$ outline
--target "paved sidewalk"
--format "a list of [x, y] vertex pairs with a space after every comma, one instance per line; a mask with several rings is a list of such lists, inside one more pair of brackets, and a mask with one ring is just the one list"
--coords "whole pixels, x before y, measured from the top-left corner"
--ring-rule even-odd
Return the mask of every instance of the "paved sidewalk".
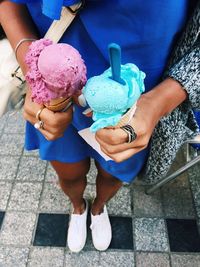
[[[0, 267], [98, 267], [187, 267], [200, 267], [200, 237], [199, 233], [200, 225], [200, 166], [194, 167], [190, 172], [186, 173], [151, 196], [145, 195], [144, 191], [146, 187], [139, 179], [131, 185], [125, 185], [109, 203], [108, 207], [113, 230], [113, 238], [109, 249], [104, 252], [97, 252], [92, 244], [89, 230], [87, 244], [80, 254], [70, 253], [66, 245], [67, 228], [69, 217], [70, 205], [68, 200], [58, 186], [56, 175], [48, 163], [40, 160], [37, 152], [27, 152], [23, 151], [24, 129], [24, 123], [20, 113], [11, 117], [5, 116], [0, 120]], [[88, 199], [95, 195], [95, 177], [96, 171], [93, 164], [88, 177], [88, 185], [85, 195]], [[180, 152], [174, 165], [176, 169], [184, 160], [184, 153]]]

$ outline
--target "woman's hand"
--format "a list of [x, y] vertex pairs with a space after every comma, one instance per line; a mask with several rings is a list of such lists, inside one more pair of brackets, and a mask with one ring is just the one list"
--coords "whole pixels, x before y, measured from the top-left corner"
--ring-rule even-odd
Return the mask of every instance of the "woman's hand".
[[137, 137], [132, 143], [127, 143], [128, 137], [127, 133], [121, 129], [106, 128], [99, 130], [96, 134], [96, 140], [98, 141], [103, 152], [117, 162], [121, 162], [125, 160], [147, 147], [153, 131], [160, 118], [170, 112], [187, 98], [187, 94], [180, 84], [170, 78], [168, 78], [149, 92], [141, 96], [137, 103], [137, 108], [133, 118], [129, 124], [134, 128]]
[[[47, 140], [51, 141], [63, 136], [63, 134], [65, 130], [70, 123], [72, 119], [73, 111], [72, 106], [65, 112], [53, 112], [45, 108], [41, 111], [40, 117], [44, 124], [43, 127], [38, 129], [44, 136]], [[24, 111], [23, 113], [25, 120], [29, 121], [30, 123], [34, 125], [37, 121], [36, 116], [37, 112], [41, 109], [42, 106], [38, 104], [33, 102], [30, 95], [31, 95], [30, 90], [28, 90], [24, 106]]]
[[[152, 134], [153, 129], [154, 129], [157, 122], [156, 117], [150, 109], [150, 104], [148, 98], [147, 99], [144, 93], [138, 101], [137, 106], [136, 112], [135, 112], [134, 116], [129, 124], [133, 127], [136, 134], [137, 134], [137, 138], [131, 143], [127, 143], [128, 139], [128, 136], [126, 132], [120, 128], [116, 129], [110, 128], [106, 128], [99, 130], [96, 134], [96, 139], [99, 143], [102, 151], [110, 157], [117, 162], [121, 162], [127, 159], [133, 155], [146, 148], [148, 144]], [[152, 113], [150, 116], [150, 112]]]

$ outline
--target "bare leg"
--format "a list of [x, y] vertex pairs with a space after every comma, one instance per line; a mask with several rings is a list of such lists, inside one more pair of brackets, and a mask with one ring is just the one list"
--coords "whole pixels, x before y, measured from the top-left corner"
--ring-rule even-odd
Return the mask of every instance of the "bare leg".
[[85, 188], [87, 184], [86, 178], [86, 174], [88, 173], [90, 166], [90, 159], [86, 159], [76, 163], [63, 163], [56, 161], [52, 161], [51, 163], [53, 167], [57, 173], [59, 178], [60, 185], [65, 194], [69, 197], [71, 201], [74, 208], [74, 213], [76, 214], [82, 214], [85, 208], [85, 203], [83, 199], [83, 195]]
[[91, 208], [91, 211], [93, 215], [95, 215], [99, 214], [103, 211], [103, 207], [107, 201], [109, 201], [117, 192], [121, 187], [122, 186], [122, 182], [110, 174], [109, 174], [101, 168], [97, 162], [96, 161], [97, 170], [98, 168], [98, 173], [96, 183], [96, 189], [97, 195], [95, 199]]

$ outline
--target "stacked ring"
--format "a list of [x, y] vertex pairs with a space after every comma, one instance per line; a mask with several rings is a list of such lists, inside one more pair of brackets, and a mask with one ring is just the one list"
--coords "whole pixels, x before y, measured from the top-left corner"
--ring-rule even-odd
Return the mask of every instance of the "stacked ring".
[[36, 119], [39, 121], [35, 123], [34, 126], [36, 129], [44, 129], [44, 122], [41, 120], [40, 115], [43, 110], [45, 108], [44, 105], [41, 109], [40, 108], [36, 114]]
[[36, 119], [39, 121], [41, 121], [40, 115], [43, 110], [45, 107], [43, 106], [44, 107], [40, 108], [36, 114]]
[[137, 138], [137, 133], [136, 135], [135, 131], [132, 126], [127, 124], [128, 125], [125, 125], [121, 127], [120, 128], [126, 132], [128, 136], [128, 140], [127, 143], [131, 143], [132, 142]]
[[40, 120], [41, 121], [36, 122], [34, 125], [35, 128], [38, 129], [44, 129], [44, 122]]

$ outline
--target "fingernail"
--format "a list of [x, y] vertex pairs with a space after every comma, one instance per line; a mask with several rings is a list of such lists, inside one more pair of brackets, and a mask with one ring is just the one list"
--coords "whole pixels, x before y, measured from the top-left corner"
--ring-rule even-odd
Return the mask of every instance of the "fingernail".
[[92, 109], [90, 108], [88, 108], [82, 112], [83, 115], [87, 115], [87, 114], [92, 112]]
[[85, 98], [83, 94], [82, 94], [78, 97], [78, 101], [79, 103], [82, 107], [86, 107], [87, 105], [86, 99]]

